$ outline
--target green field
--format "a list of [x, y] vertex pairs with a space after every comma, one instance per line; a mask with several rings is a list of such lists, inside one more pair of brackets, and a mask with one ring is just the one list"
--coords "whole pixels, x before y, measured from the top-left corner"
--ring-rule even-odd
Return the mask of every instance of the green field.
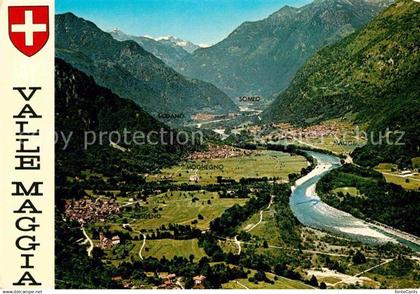
[[[140, 219], [132, 220], [131, 226], [135, 230], [150, 229], [154, 229], [158, 228], [162, 225], [176, 224], [191, 225], [192, 221], [196, 220], [199, 222], [193, 226], [203, 230], [208, 229], [210, 221], [219, 216], [227, 209], [236, 204], [242, 205], [249, 199], [227, 198], [220, 198], [216, 192], [191, 192], [173, 191], [150, 197], [147, 203], [141, 205], [150, 213], [157, 212], [160, 218], [146, 219]], [[199, 213], [204, 219], [198, 220]], [[194, 198], [199, 200], [193, 201]]]
[[223, 240], [218, 240], [218, 244], [225, 254], [226, 253], [230, 253], [237, 254], [238, 252], [238, 246], [234, 242]]
[[260, 218], [260, 214], [259, 212], [255, 214], [245, 222], [243, 224], [241, 227], [241, 231], [247, 231], [252, 235], [256, 236], [267, 241], [271, 245], [281, 246], [283, 243], [281, 240], [278, 226], [276, 222], [273, 210], [272, 209], [263, 211], [263, 221], [253, 228], [252, 227], [259, 222]]
[[265, 151], [257, 151], [252, 155], [241, 157], [235, 157], [223, 159], [214, 159], [203, 162], [197, 161], [191, 161], [183, 162], [176, 166], [167, 169], [163, 169], [159, 174], [149, 175], [147, 178], [148, 181], [158, 181], [166, 178], [178, 183], [193, 183], [189, 178], [196, 173], [191, 167], [201, 166], [206, 165], [216, 167], [212, 169], [208, 167], [197, 171], [200, 178], [197, 184], [208, 184], [217, 183], [217, 177], [230, 178], [238, 181], [242, 178], [278, 177], [284, 181], [288, 181], [288, 174], [299, 172], [303, 167], [307, 167], [307, 162], [305, 158], [301, 156], [293, 156], [289, 154], [275, 151]]
[[[413, 176], [405, 177], [400, 176], [398, 172], [395, 170], [397, 170], [397, 166], [396, 164], [386, 163], [382, 163], [375, 167], [375, 169], [383, 174], [387, 182], [396, 184], [401, 186], [406, 189], [416, 190], [420, 189], [420, 176], [418, 172], [414, 175]], [[414, 158], [413, 160], [413, 164], [417, 162], [418, 158]]]
[[175, 256], [179, 256], [189, 258], [191, 254], [194, 255], [194, 261], [197, 262], [206, 255], [203, 249], [198, 247], [198, 239], [184, 240], [160, 239], [162, 240], [146, 240], [146, 245], [142, 252], [142, 257], [152, 257], [159, 258], [166, 257], [167, 259], [171, 259]]
[[[147, 240], [145, 245], [141, 252], [143, 258], [152, 257], [160, 259], [164, 257], [171, 259], [175, 256], [190, 258], [190, 254], [194, 255], [194, 262], [198, 262], [203, 257], [207, 255], [204, 250], [198, 246], [198, 240], [196, 239], [185, 240], [163, 239], [157, 240]], [[132, 241], [130, 245], [125, 245], [127, 248], [127, 252], [123, 255], [116, 253], [117, 252], [122, 251], [117, 249], [122, 246], [121, 244], [111, 249], [105, 249], [106, 259], [114, 265], [118, 265], [125, 261], [136, 260], [140, 259], [139, 253], [143, 244], [143, 240], [139, 241]], [[98, 241], [95, 241], [96, 245], [98, 245]]]
[[[275, 279], [275, 275], [270, 273], [266, 273], [267, 277], [274, 282], [273, 284], [265, 282], [258, 282], [258, 284], [248, 281], [248, 279], [240, 279], [229, 281], [221, 286], [225, 289], [243, 289], [246, 287], [250, 289], [309, 289], [314, 288], [301, 282], [296, 280], [292, 280], [282, 277], [276, 275], [277, 279]], [[253, 276], [257, 272], [254, 270], [250, 270], [251, 273], [248, 276], [248, 278]]]
[[387, 182], [396, 184], [401, 186], [406, 189], [415, 190], [416, 190], [420, 189], [420, 178], [419, 176], [413, 177], [409, 177], [405, 178], [398, 176], [384, 174], [384, 176]]

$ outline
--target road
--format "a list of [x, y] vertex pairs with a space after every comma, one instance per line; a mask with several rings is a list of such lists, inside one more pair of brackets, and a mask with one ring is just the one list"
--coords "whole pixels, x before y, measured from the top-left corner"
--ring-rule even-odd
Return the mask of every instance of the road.
[[[260, 219], [258, 222], [248, 229], [245, 231], [250, 232], [254, 229], [260, 224], [262, 223], [264, 215], [264, 211], [270, 209], [270, 208], [273, 203], [274, 195], [271, 195], [270, 203], [268, 204], [267, 208], [261, 210], [260, 213]], [[241, 245], [241, 241], [238, 240], [238, 235], [236, 235], [233, 239], [233, 240], [236, 244], [238, 247], [238, 251], [237, 255], [241, 255], [242, 249]]]
[[359, 276], [376, 268], [386, 264], [394, 260], [395, 259], [389, 259], [380, 264], [374, 266], [357, 274], [355, 275], [354, 276], [354, 277], [358, 277]]
[[143, 237], [143, 243], [139, 251], [139, 256], [141, 260], [143, 260], [142, 251], [144, 249], [146, 242], [147, 237], [146, 236], [145, 234], [141, 233], [141, 234]]
[[238, 252], [237, 255], [240, 255], [241, 253], [241, 240], [240, 242], [237, 238], [237, 236], [235, 236], [233, 241], [237, 244], [238, 248]]
[[[247, 228], [246, 232], [250, 232], [251, 231], [260, 224], [263, 220], [263, 212], [266, 210], [270, 209], [271, 206], [273, 202], [274, 197], [272, 194], [268, 207], [260, 211], [260, 218], [259, 222], [258, 222], [248, 229]], [[241, 253], [241, 241], [238, 240], [236, 235], [233, 240], [236, 244], [238, 247], [238, 251], [237, 255], [240, 255]], [[243, 243], [245, 244], [244, 241]], [[228, 240], [227, 238], [226, 240]]]
[[265, 210], [269, 210], [273, 202], [274, 196], [275, 195], [272, 195], [268, 206], [264, 209], [260, 211], [260, 218], [259, 222], [258, 222], [251, 227], [247, 230], [246, 231], [246, 232], [250, 232], [251, 231], [260, 224], [263, 220], [263, 214]]
[[129, 206], [137, 204], [135, 203], [140, 203], [140, 201], [136, 201], [134, 202], [128, 202], [123, 205], [120, 206], [120, 208], [126, 207]]
[[91, 257], [92, 255], [92, 253], [94, 246], [93, 242], [86, 232], [84, 227], [81, 228], [81, 229], [83, 233], [86, 238], [87, 241], [89, 242], [90, 246], [87, 250], [88, 256]]
[[416, 179], [409, 176], [398, 175], [398, 174], [386, 172], [380, 171], [382, 174], [398, 177], [408, 179], [411, 181], [411, 180], [415, 181], [419, 181], [420, 183], [420, 179]]
[[342, 283], [346, 283], [346, 281], [351, 280], [360, 276], [363, 274], [368, 272], [376, 268], [384, 265], [394, 260], [395, 259], [388, 259], [383, 262], [379, 264], [367, 269], [352, 276], [348, 278], [335, 283], [335, 284], [331, 285], [334, 287], [339, 284]]
[[182, 290], [186, 290], [185, 289], [179, 280], [177, 280], [175, 284], [179, 286]]
[[236, 283], [245, 289], [249, 290], [249, 288], [240, 282], [238, 281], [236, 281]]
[[[308, 250], [304, 249], [302, 250], [295, 248], [287, 248], [280, 246], [272, 245], [268, 245], [269, 248], [284, 249], [297, 251], [301, 250], [303, 253], [315, 254], [326, 255], [336, 257], [348, 257], [353, 255], [346, 254], [342, 254], [329, 252], [325, 252], [314, 250]], [[242, 248], [240, 244], [244, 244], [258, 246], [258, 244], [256, 243], [241, 241], [237, 240], [236, 235], [234, 239], [227, 238], [219, 236], [216, 236], [218, 239], [230, 242], [234, 242], [237, 244], [238, 248]], [[365, 257], [368, 259], [381, 259], [378, 257], [379, 258], [371, 257]], [[239, 253], [240, 255], [240, 249], [239, 251], [238, 255]]]
[[294, 140], [299, 143], [299, 144], [308, 146], [315, 149], [320, 149], [320, 147], [312, 144], [310, 143], [304, 142], [298, 139], [294, 138], [292, 139]]

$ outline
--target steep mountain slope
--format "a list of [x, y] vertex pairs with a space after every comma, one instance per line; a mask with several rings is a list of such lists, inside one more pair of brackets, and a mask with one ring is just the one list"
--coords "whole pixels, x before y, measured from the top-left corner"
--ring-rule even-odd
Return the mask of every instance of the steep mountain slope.
[[[65, 147], [63, 139], [56, 146], [56, 159], [57, 175], [72, 176], [79, 176], [81, 171], [87, 169], [114, 176], [122, 172], [127, 173], [132, 172], [136, 174], [154, 169], [160, 165], [170, 164], [179, 160], [180, 155], [187, 151], [190, 146], [184, 146], [164, 144], [149, 145], [143, 144], [134, 144], [129, 136], [126, 141], [129, 145], [124, 144], [123, 137], [118, 145], [130, 150], [124, 151], [110, 147], [109, 136], [102, 137], [102, 144], [99, 138], [99, 132], [108, 132], [117, 131], [122, 135], [125, 130], [132, 133], [137, 132], [148, 134], [154, 131], [158, 133], [153, 138], [159, 138], [161, 129], [169, 133], [170, 129], [142, 110], [137, 104], [130, 100], [120, 98], [109, 90], [96, 85], [94, 80], [60, 59], [56, 59], [55, 82], [56, 96], [55, 100], [56, 112], [56, 130], [58, 134], [72, 135], [69, 145]], [[97, 139], [94, 144], [85, 145], [85, 143], [92, 142], [95, 134]], [[113, 143], [117, 140], [117, 136], [113, 136]], [[85, 137], [86, 132], [94, 132], [89, 135]]]
[[[162, 144], [154, 145], [141, 145], [133, 144], [129, 146], [119, 145], [126, 147], [126, 151], [110, 147], [108, 137], [103, 138], [103, 143], [100, 145], [99, 132], [123, 131], [148, 133], [161, 130], [170, 131], [167, 127], [142, 110], [137, 104], [130, 100], [121, 98], [105, 88], [96, 85], [94, 80], [60, 59], [56, 59], [55, 70], [55, 87], [56, 131], [61, 137], [63, 133], [68, 138], [71, 133], [69, 145], [64, 149], [63, 139], [56, 146], [56, 194], [56, 218], [55, 222], [56, 236], [55, 252], [57, 261], [55, 272], [57, 288], [89, 288], [96, 289], [105, 287], [110, 289], [122, 286], [117, 282], [110, 280], [116, 271], [112, 266], [102, 263], [100, 255], [95, 254], [95, 249], [92, 257], [88, 257], [85, 247], [77, 245], [78, 240], [84, 237], [80, 229], [80, 225], [63, 217], [63, 199], [76, 199], [85, 195], [85, 190], [92, 186], [101, 189], [112, 188], [126, 188], [130, 185], [140, 185], [144, 179], [140, 174], [151, 171], [166, 165], [171, 165], [178, 161], [182, 155], [186, 153], [191, 146], [167, 145]], [[97, 136], [96, 144], [84, 148], [84, 137], [87, 132], [94, 132]], [[90, 143], [93, 135], [88, 135]]]
[[177, 70], [185, 75], [211, 82], [232, 97], [246, 95], [261, 95], [267, 98], [287, 87], [296, 72], [311, 55], [322, 46], [333, 42], [353, 32], [373, 18], [384, 6], [383, 1], [376, 2], [361, 0], [315, 0], [314, 2], [300, 8], [286, 6], [261, 21], [245, 22], [232, 32], [226, 39], [211, 47], [196, 50], [191, 57], [187, 57], [178, 65]]
[[155, 115], [160, 112], [181, 112], [187, 115], [192, 113], [207, 112], [226, 113], [237, 108], [227, 95], [212, 85], [201, 81], [188, 79], [167, 66], [160, 60], [133, 41], [118, 42], [109, 34], [102, 31], [93, 23], [77, 17], [71, 13], [56, 15], [56, 55], [89, 75], [93, 76], [98, 84], [109, 88], [118, 95], [132, 99], [150, 113]]
[[139, 36], [134, 36], [126, 34], [120, 30], [116, 29], [110, 32], [110, 33], [113, 38], [119, 41], [124, 41], [131, 40], [137, 42], [140, 46], [160, 59], [173, 68], [178, 62], [190, 54], [180, 46], [166, 40], [159, 41], [147, 37]]
[[[309, 60], [297, 74], [290, 87], [279, 96], [262, 115], [267, 120], [301, 122], [314, 122], [353, 113], [357, 122], [367, 122], [370, 126], [370, 131], [398, 130], [406, 132], [404, 136], [404, 146], [388, 145], [370, 145], [355, 151], [355, 159], [361, 164], [374, 165], [381, 161], [409, 162], [411, 156], [420, 154], [419, 148], [420, 126], [420, 84], [418, 80], [420, 68], [420, 3], [410, 0], [404, 0], [397, 2], [382, 13], [364, 28], [333, 45], [322, 49]], [[374, 140], [378, 141], [377, 132]]]

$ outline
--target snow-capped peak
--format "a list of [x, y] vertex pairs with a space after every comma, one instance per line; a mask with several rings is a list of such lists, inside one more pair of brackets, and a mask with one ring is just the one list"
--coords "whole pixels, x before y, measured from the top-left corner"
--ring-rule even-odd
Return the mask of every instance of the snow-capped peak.
[[[167, 36], [155, 37], [148, 35], [144, 35], [141, 37], [143, 37], [154, 40], [158, 42], [164, 43], [167, 45], [180, 47], [184, 49], [186, 51], [190, 53], [201, 47], [209, 47], [209, 45], [205, 44], [203, 44], [197, 45], [189, 41], [184, 40], [173, 36]], [[117, 28], [114, 28], [111, 32], [112, 34], [117, 35], [122, 37], [125, 36], [129, 36], [121, 30]]]
[[200, 47], [202, 47], [189, 41], [184, 40], [173, 36], [163, 36], [161, 37], [155, 38], [155, 40], [165, 43], [170, 43], [173, 45], [175, 45], [181, 47], [188, 52], [192, 53], [194, 51]]

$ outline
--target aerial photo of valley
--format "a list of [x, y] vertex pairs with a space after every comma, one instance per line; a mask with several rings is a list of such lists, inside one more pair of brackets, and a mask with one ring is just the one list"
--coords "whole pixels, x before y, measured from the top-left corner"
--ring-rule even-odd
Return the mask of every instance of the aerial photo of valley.
[[418, 289], [420, 283], [420, 2], [412, 0], [161, 0], [86, 1], [57, 1], [55, 21], [56, 62], [55, 66], [56, 140], [56, 289]]

